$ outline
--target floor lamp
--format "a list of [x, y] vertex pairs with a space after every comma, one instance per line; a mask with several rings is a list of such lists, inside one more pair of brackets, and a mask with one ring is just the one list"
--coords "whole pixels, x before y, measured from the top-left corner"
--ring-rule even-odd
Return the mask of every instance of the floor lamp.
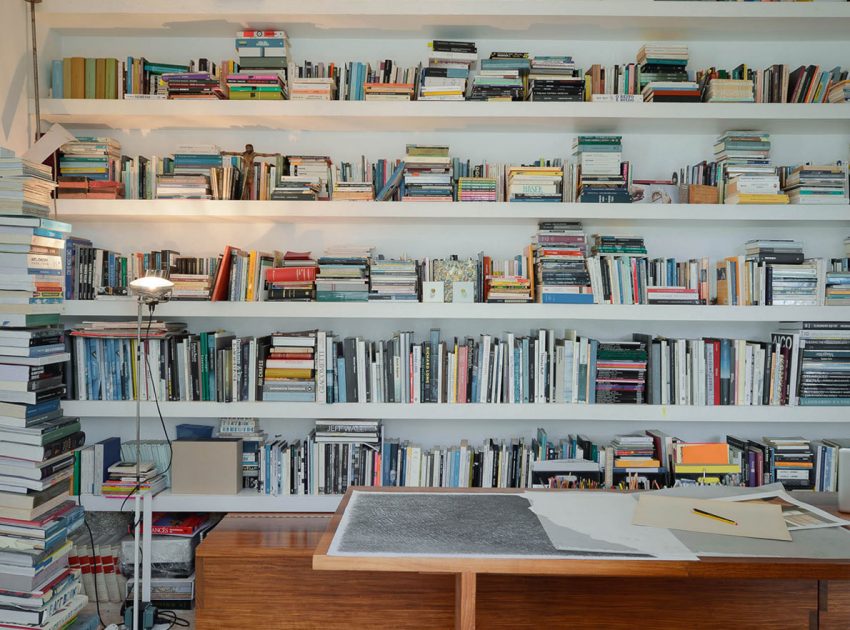
[[142, 335], [143, 307], [147, 305], [151, 319], [156, 305], [170, 300], [174, 284], [158, 272], [149, 271], [147, 275], [132, 281], [129, 285], [130, 294], [136, 297], [138, 306], [137, 317], [136, 373], [137, 377], [135, 426], [136, 436], [136, 474], [134, 532], [134, 570], [133, 606], [131, 614], [133, 630], [152, 627], [155, 612], [148, 601], [140, 604], [142, 585], [142, 576], [140, 572], [140, 555], [139, 551], [141, 528], [141, 457], [140, 449], [141, 431], [141, 386], [143, 382]]

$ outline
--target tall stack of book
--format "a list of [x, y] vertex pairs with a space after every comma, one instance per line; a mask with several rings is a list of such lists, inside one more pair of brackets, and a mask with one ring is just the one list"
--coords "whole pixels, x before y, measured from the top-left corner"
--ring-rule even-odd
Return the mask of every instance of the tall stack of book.
[[385, 259], [380, 255], [377, 259], [373, 259], [369, 267], [370, 287], [368, 299], [372, 301], [418, 301], [419, 297], [418, 284], [419, 275], [416, 261], [408, 259]]
[[235, 41], [236, 50], [239, 57], [239, 71], [228, 74], [225, 78], [228, 97], [234, 100], [280, 100], [286, 98], [287, 86], [285, 78], [289, 55], [289, 43], [285, 31], [259, 31], [249, 30], [239, 32]]
[[805, 406], [823, 406], [850, 405], [850, 322], [804, 322], [781, 326], [784, 339], [790, 336], [792, 342], [798, 340], [797, 348], [791, 348], [788, 364], [789, 380], [792, 386], [797, 384], [797, 370], [799, 370], [799, 383], [789, 396], [789, 403]]
[[618, 341], [606, 342], [600, 341], [593, 344], [596, 350], [595, 361], [590, 363], [591, 378], [595, 377], [595, 390], [592, 402], [599, 404], [644, 404], [646, 400], [646, 381], [648, 353], [646, 341]]
[[276, 333], [272, 334], [270, 351], [265, 361], [261, 400], [279, 402], [316, 402], [316, 375], [317, 333], [313, 331], [291, 333]]
[[846, 305], [850, 304], [850, 237], [844, 239], [845, 256], [842, 258], [834, 258], [830, 260], [831, 267], [826, 276], [825, 305]]
[[507, 172], [507, 192], [508, 200], [512, 202], [559, 202], [563, 201], [564, 171], [563, 166], [558, 164], [542, 165], [516, 166], [509, 166]]
[[330, 77], [296, 77], [289, 78], [289, 100], [326, 100], [324, 101], [336, 100], [336, 83], [334, 79]]
[[170, 199], [175, 198], [212, 199], [211, 173], [223, 165], [219, 147], [215, 145], [180, 145], [174, 155], [172, 172], [159, 175], [156, 180], [156, 193], [158, 198]]
[[662, 467], [662, 463], [657, 457], [653, 438], [649, 435], [633, 434], [631, 435], [619, 435], [610, 443], [613, 450], [613, 468], [625, 472], [637, 471], [643, 472], [647, 469], [658, 469]]
[[51, 211], [51, 193], [55, 188], [50, 167], [30, 162], [16, 157], [13, 151], [0, 147], [0, 215], [18, 215], [48, 217]]
[[328, 199], [330, 196], [330, 181], [332, 177], [332, 161], [330, 157], [322, 156], [294, 155], [287, 158], [289, 169], [289, 177], [297, 177], [310, 182], [309, 187], [318, 186], [318, 199]]
[[573, 152], [578, 164], [578, 201], [582, 203], [631, 203], [629, 191], [629, 172], [628, 163], [622, 163], [622, 136], [578, 136], [573, 143]]
[[372, 248], [352, 246], [328, 248], [323, 256], [318, 259], [319, 274], [316, 280], [316, 299], [320, 302], [327, 302], [368, 301], [369, 291], [369, 263], [372, 256]]
[[291, 301], [308, 302], [316, 299], [315, 287], [318, 265], [308, 252], [295, 252], [287, 251], [284, 255], [280, 266], [265, 270], [265, 283], [266, 299], [270, 301]]
[[402, 202], [431, 201], [450, 202], [454, 200], [453, 189], [452, 161], [449, 155], [449, 147], [445, 145], [406, 145], [406, 157], [404, 163], [402, 190]]
[[335, 175], [333, 179], [332, 199], [348, 201], [369, 201], [374, 199], [375, 191], [373, 180], [373, 165], [363, 157], [359, 163], [343, 162], [335, 165]]
[[379, 62], [373, 72], [367, 72], [363, 86], [363, 100], [370, 101], [409, 101], [413, 99], [421, 67], [414, 67], [404, 68], [388, 59]]
[[772, 477], [776, 482], [780, 482], [788, 489], [809, 489], [813, 488], [814, 457], [810, 441], [801, 437], [764, 437], [763, 441], [770, 448], [773, 455], [772, 468]]
[[667, 43], [661, 44], [653, 43], [642, 46], [637, 55], [637, 62], [640, 67], [640, 81], [643, 98], [645, 102], [697, 102], [701, 101], [700, 86], [695, 82], [689, 80], [687, 69], [689, 55], [687, 45]]
[[[83, 513], [68, 500], [75, 450], [85, 442], [78, 418], [64, 418], [60, 403], [66, 392], [64, 366], [71, 356], [65, 352], [64, 334], [59, 319], [64, 291], [62, 254], [69, 225], [41, 217], [41, 207], [28, 208], [22, 193], [8, 216], [0, 216], [0, 356], [0, 525], [7, 537], [0, 563], [0, 586], [4, 595], [0, 607], [0, 625], [11, 627], [67, 627], [87, 601], [80, 592], [80, 575], [68, 570], [68, 557], [72, 546], [67, 537], [79, 524]], [[16, 165], [10, 151], [2, 150], [3, 167], [11, 178], [44, 177], [43, 169], [19, 160]], [[26, 181], [17, 184], [26, 187]]]
[[728, 131], [719, 137], [714, 147], [715, 159], [724, 174], [724, 185], [720, 187], [723, 202], [729, 204], [784, 204], [789, 202], [788, 196], [780, 192], [779, 178], [775, 167], [771, 166], [770, 153], [771, 144], [769, 134], [757, 131]]
[[528, 79], [528, 101], [554, 101], [558, 102], [581, 101], [585, 100], [585, 81], [578, 71], [571, 56], [534, 56], [531, 61]]
[[478, 101], [519, 101], [524, 100], [526, 79], [530, 66], [527, 53], [492, 52], [489, 59], [481, 60], [481, 69], [473, 78], [469, 100]]
[[586, 237], [580, 222], [554, 221], [541, 221], [534, 239], [535, 273], [536, 284], [535, 291], [536, 302], [545, 303], [593, 303], [594, 299], [591, 287], [591, 283], [585, 260], [587, 252]]
[[782, 188], [792, 204], [847, 204], [848, 200], [847, 179], [847, 170], [845, 166], [839, 165], [802, 165], [792, 169], [783, 169]]
[[430, 43], [429, 64], [427, 68], [423, 69], [418, 94], [418, 100], [465, 100], [467, 82], [471, 67], [478, 61], [477, 48], [474, 42], [449, 41], [445, 40], [435, 40]]
[[271, 200], [315, 201], [318, 200], [320, 185], [320, 179], [316, 177], [300, 175], [296, 176], [281, 176], [276, 183], [271, 195]]
[[59, 197], [79, 196], [98, 191], [111, 194], [114, 199], [124, 194], [118, 181], [120, 176], [121, 148], [117, 141], [108, 137], [96, 137], [86, 136], [65, 144], [61, 148], [59, 163]]
[[532, 301], [533, 286], [531, 273], [528, 267], [530, 261], [523, 255], [519, 255], [511, 259], [499, 262], [488, 260], [490, 264], [485, 264], [485, 280], [484, 295], [487, 303], [524, 303]]
[[706, 102], [755, 102], [753, 81], [746, 79], [722, 78], [711, 78], [709, 81], [706, 96]]

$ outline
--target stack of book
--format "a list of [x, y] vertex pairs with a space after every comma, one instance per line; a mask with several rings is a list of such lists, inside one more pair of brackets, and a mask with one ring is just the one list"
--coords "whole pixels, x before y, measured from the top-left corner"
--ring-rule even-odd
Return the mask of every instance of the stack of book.
[[742, 79], [711, 78], [708, 84], [706, 99], [707, 102], [755, 102], [753, 81]]
[[306, 179], [311, 182], [311, 186], [318, 185], [318, 193], [317, 198], [322, 199], [330, 199], [330, 192], [329, 183], [332, 177], [332, 161], [330, 157], [323, 156], [294, 155], [296, 156], [288, 156], [289, 173], [289, 177], [297, 177]]
[[260, 453], [267, 438], [267, 434], [263, 431], [257, 418], [221, 418], [214, 437], [221, 438], [237, 438], [242, 440], [242, 488], [258, 489], [260, 470]]
[[370, 286], [368, 298], [371, 301], [419, 301], [418, 281], [419, 277], [417, 261], [406, 259], [385, 259], [380, 255], [377, 259], [372, 260], [369, 268]]
[[316, 362], [317, 336], [316, 331], [292, 333], [274, 333], [271, 338], [271, 348], [265, 360], [262, 390], [262, 400], [278, 402], [316, 402], [316, 372], [318, 368]]
[[595, 361], [590, 364], [591, 372], [595, 372], [595, 390], [592, 402], [599, 404], [642, 404], [646, 403], [647, 344], [643, 341], [593, 341], [596, 350]]
[[457, 202], [491, 201], [498, 201], [498, 179], [489, 177], [459, 177], [457, 181]]
[[487, 303], [525, 303], [533, 301], [533, 286], [527, 260], [524, 256], [518, 256], [513, 259], [507, 260], [500, 264], [493, 264], [490, 271], [485, 277], [485, 287], [484, 292]]
[[847, 170], [845, 166], [839, 165], [825, 165], [819, 166], [809, 165], [797, 166], [794, 170], [783, 169], [783, 190], [788, 196], [791, 204], [846, 204], [848, 200], [847, 179]]
[[788, 367], [793, 382], [796, 376], [794, 367], [799, 369], [799, 385], [795, 392], [797, 401], [792, 394], [790, 403], [808, 406], [830, 406], [850, 404], [850, 335], [850, 322], [804, 322], [803, 323], [783, 325], [783, 333], [799, 339], [798, 348], [794, 348]]
[[318, 259], [319, 274], [316, 280], [316, 299], [320, 302], [368, 301], [369, 291], [369, 264], [372, 254], [372, 247], [338, 247], [328, 248], [323, 256]]
[[850, 271], [845, 270], [843, 271], [830, 271], [826, 273], [825, 290], [825, 305], [830, 306], [845, 306], [850, 305]]
[[[75, 449], [85, 443], [79, 419], [64, 417], [60, 403], [66, 392], [64, 366], [71, 356], [65, 351], [64, 335], [59, 318], [63, 293], [61, 252], [71, 226], [39, 217], [21, 206], [14, 216], [0, 217], [0, 287], [4, 296], [0, 300], [0, 480], [0, 528], [6, 538], [0, 564], [0, 587], [4, 595], [0, 607], [0, 625], [11, 627], [68, 627], [87, 600], [80, 592], [80, 575], [67, 569], [71, 545], [67, 535], [80, 524], [83, 512], [68, 501]], [[22, 177], [26, 164], [19, 163], [17, 169]]]
[[83, 192], [88, 192], [94, 182], [106, 186], [108, 190], [120, 190], [117, 181], [120, 173], [121, 149], [120, 144], [114, 139], [107, 137], [78, 137], [77, 140], [64, 144], [61, 148], [61, 155], [59, 161], [59, 171], [60, 197], [72, 192], [74, 188], [82, 186]]
[[215, 64], [208, 62], [209, 70], [201, 70], [185, 72], [163, 74], [162, 79], [167, 87], [168, 99], [181, 100], [214, 100], [223, 99], [225, 95], [215, 70]]
[[770, 155], [771, 142], [769, 134], [756, 131], [728, 131], [719, 137], [714, 147], [715, 159], [724, 174], [725, 185], [721, 186], [721, 194], [724, 202], [728, 204], [788, 204], [788, 196], [780, 192], [779, 178], [775, 167], [771, 166]]
[[[211, 173], [223, 165], [219, 147], [215, 145], [180, 145], [173, 159], [173, 167], [169, 173], [159, 175], [156, 179], [156, 194], [157, 198], [172, 199], [179, 198], [208, 199], [212, 198]], [[220, 194], [224, 194], [224, 182], [221, 182], [221, 187]], [[220, 188], [218, 181], [216, 189]]]
[[677, 481], [686, 479], [698, 484], [717, 484], [722, 482], [726, 485], [739, 485], [741, 472], [741, 466], [740, 461], [736, 463], [731, 460], [730, 453], [730, 446], [725, 442], [708, 442], [700, 443], [676, 442], [672, 451], [672, 464], [674, 477]]
[[[695, 296], [700, 304], [709, 304], [711, 299], [710, 272], [710, 265], [708, 257], [698, 259], [694, 258], [687, 261], [678, 261], [674, 258], [657, 258], [650, 261], [648, 268], [648, 292], [655, 295], [656, 300], [660, 299], [659, 290], [672, 289], [678, 292], [682, 289], [687, 289], [686, 295]], [[680, 299], [686, 299], [684, 296], [680, 295]]]
[[295, 252], [287, 251], [284, 255], [280, 266], [265, 270], [265, 281], [266, 299], [270, 301], [292, 301], [307, 302], [315, 300], [315, 281], [317, 276], [318, 264], [311, 256], [309, 252]]
[[0, 147], [0, 214], [7, 215], [22, 215], [46, 217], [51, 213], [51, 194], [55, 187], [50, 167], [33, 163], [15, 156], [13, 151]]
[[254, 75], [259, 74], [273, 76], [280, 82], [280, 92], [286, 93], [286, 85], [283, 81], [290, 57], [289, 42], [286, 32], [281, 30], [244, 30], [237, 33], [235, 44], [239, 60], [239, 72]]
[[527, 53], [492, 52], [489, 59], [481, 60], [481, 69], [473, 78], [469, 100], [478, 101], [522, 101], [525, 97], [526, 78], [530, 65]]
[[662, 468], [662, 463], [656, 456], [656, 451], [653, 438], [648, 435], [632, 434], [630, 435], [619, 435], [610, 443], [613, 450], [613, 467], [621, 472], [652, 472]]
[[105, 497], [123, 500], [136, 494], [156, 494], [167, 488], [167, 479], [153, 462], [142, 461], [137, 475], [136, 462], [120, 461], [108, 467], [108, 476], [102, 484], [100, 494]]
[[788, 489], [809, 489], [813, 488], [814, 457], [810, 441], [801, 437], [764, 437], [763, 441], [771, 450], [774, 458], [771, 465], [773, 480], [781, 483]]
[[646, 44], [639, 49], [636, 60], [640, 67], [640, 84], [643, 100], [647, 102], [699, 102], [701, 98], [699, 84], [689, 80], [687, 69], [689, 55], [687, 45], [666, 43], [664, 44]]
[[578, 136], [573, 143], [573, 153], [578, 164], [578, 201], [582, 203], [630, 203], [628, 163], [622, 163], [622, 136]]
[[[119, 90], [119, 98], [123, 91], [123, 99], [151, 100], [166, 99], [168, 95], [167, 85], [163, 79], [163, 75], [170, 74], [191, 72], [196, 64], [193, 60], [189, 65], [177, 64], [167, 64], [156, 62], [151, 62], [144, 58], [138, 58], [128, 57], [126, 63], [121, 62], [122, 76], [121, 86]], [[206, 59], [197, 60], [198, 65], [209, 63]]]
[[477, 48], [474, 42], [435, 40], [430, 43], [429, 64], [422, 72], [418, 95], [418, 100], [465, 100], [467, 81], [471, 67], [478, 61]]
[[208, 272], [196, 273], [172, 273], [169, 278], [174, 284], [172, 292], [172, 300], [187, 300], [204, 301], [209, 300], [212, 287], [212, 282], [215, 275], [215, 267], [209, 267]]
[[564, 168], [560, 165], [544, 165], [517, 166], [509, 166], [507, 172], [507, 190], [508, 200], [512, 202], [563, 202]]
[[536, 283], [535, 292], [536, 301], [542, 303], [593, 303], [594, 299], [591, 287], [591, 283], [585, 260], [587, 252], [586, 237], [580, 222], [554, 221], [543, 221], [538, 224], [538, 230], [534, 238], [535, 274]]
[[531, 61], [528, 79], [528, 101], [551, 101], [560, 102], [583, 101], [585, 97], [585, 81], [578, 71], [571, 56], [534, 56]]
[[318, 177], [304, 176], [281, 176], [276, 183], [271, 195], [272, 200], [315, 201], [318, 199], [320, 187], [320, 180]]
[[225, 77], [228, 99], [233, 100], [284, 100], [286, 96], [286, 85], [280, 75], [272, 71], [264, 72], [250, 71], [229, 74]]
[[453, 189], [452, 161], [449, 155], [449, 147], [445, 145], [406, 145], [406, 157], [404, 163], [402, 187], [402, 202], [431, 201], [450, 202], [454, 200]]
[[329, 77], [312, 77], [308, 78], [300, 77], [293, 77], [289, 79], [289, 100], [323, 100], [328, 101], [336, 99], [336, 83], [334, 79]]

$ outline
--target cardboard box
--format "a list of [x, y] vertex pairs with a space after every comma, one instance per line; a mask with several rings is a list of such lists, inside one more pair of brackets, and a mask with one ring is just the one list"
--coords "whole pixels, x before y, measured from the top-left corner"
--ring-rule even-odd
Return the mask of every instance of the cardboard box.
[[235, 495], [242, 489], [242, 440], [238, 438], [222, 439], [178, 440], [173, 441], [172, 484], [171, 493], [178, 494]]

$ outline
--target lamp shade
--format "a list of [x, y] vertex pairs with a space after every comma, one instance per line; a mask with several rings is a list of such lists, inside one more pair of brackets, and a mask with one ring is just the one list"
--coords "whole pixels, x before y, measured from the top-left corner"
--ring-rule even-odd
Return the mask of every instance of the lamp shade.
[[150, 274], [132, 281], [129, 285], [130, 295], [135, 295], [142, 301], [149, 304], [162, 302], [168, 300], [174, 285], [171, 281], [158, 275]]

